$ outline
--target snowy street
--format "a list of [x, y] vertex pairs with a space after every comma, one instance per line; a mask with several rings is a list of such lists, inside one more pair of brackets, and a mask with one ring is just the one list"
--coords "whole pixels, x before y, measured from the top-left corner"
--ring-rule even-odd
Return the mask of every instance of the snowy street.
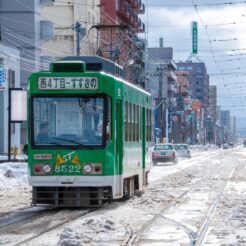
[[[151, 169], [149, 177], [149, 184], [144, 191], [128, 201], [118, 201], [98, 210], [89, 213], [78, 210], [63, 210], [52, 212], [0, 228], [0, 245], [50, 245], [71, 246], [84, 245], [103, 246], [130, 245], [147, 246], [168, 245], [246, 245], [246, 148], [238, 147], [227, 150], [211, 148], [207, 150], [201, 149], [192, 149], [192, 159], [179, 159], [178, 164], [160, 163]], [[31, 202], [31, 189], [27, 182], [26, 163], [5, 163], [0, 165], [0, 216], [9, 212], [29, 207]], [[25, 241], [28, 237], [33, 239]]]

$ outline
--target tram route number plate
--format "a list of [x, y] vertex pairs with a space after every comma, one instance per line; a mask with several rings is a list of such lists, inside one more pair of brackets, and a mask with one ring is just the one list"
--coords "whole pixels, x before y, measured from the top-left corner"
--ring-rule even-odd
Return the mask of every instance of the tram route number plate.
[[57, 90], [74, 89], [79, 90], [79, 89], [83, 90], [88, 89], [94, 90], [98, 89], [98, 78], [94, 77], [39, 77], [38, 80], [38, 89], [43, 90]]

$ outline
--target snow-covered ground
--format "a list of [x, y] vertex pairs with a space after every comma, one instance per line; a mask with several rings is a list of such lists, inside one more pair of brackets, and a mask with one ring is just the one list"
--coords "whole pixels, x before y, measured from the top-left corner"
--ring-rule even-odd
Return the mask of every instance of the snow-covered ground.
[[[177, 165], [160, 164], [152, 168], [149, 177], [149, 184], [140, 197], [136, 197], [124, 202], [115, 202], [106, 207], [70, 222], [45, 234], [25, 245], [50, 245], [71, 246], [88, 245], [107, 246], [124, 245], [123, 241], [131, 233], [137, 233], [139, 229], [138, 241], [132, 244], [141, 246], [152, 245], [189, 245], [199, 237], [201, 245], [246, 245], [246, 164], [246, 149], [240, 147], [227, 150], [213, 148], [203, 149], [194, 149], [192, 159], [180, 159]], [[26, 163], [6, 163], [0, 165], [0, 214], [30, 205], [31, 199], [30, 188], [27, 183]], [[11, 239], [11, 234], [0, 234], [0, 245], [14, 245], [16, 241]], [[14, 231], [15, 236], [27, 231], [23, 229], [19, 232]], [[151, 223], [151, 219], [158, 213], [159, 217]], [[58, 212], [65, 215], [67, 210]], [[142, 227], [147, 221], [148, 224]], [[59, 220], [58, 216], [54, 219]]]
[[27, 181], [27, 164], [20, 162], [13, 163], [4, 163], [0, 164], [0, 215], [3, 213], [15, 210], [19, 208], [30, 206], [31, 202], [31, 192], [30, 194], [31, 188]]

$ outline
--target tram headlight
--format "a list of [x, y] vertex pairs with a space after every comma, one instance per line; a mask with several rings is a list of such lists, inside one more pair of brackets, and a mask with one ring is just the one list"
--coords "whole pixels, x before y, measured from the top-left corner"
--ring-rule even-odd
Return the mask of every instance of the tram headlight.
[[93, 169], [91, 165], [89, 164], [85, 164], [83, 167], [83, 171], [86, 175], [87, 174], [91, 173]]
[[52, 168], [50, 164], [45, 164], [43, 167], [43, 172], [46, 173], [51, 173], [52, 172]]

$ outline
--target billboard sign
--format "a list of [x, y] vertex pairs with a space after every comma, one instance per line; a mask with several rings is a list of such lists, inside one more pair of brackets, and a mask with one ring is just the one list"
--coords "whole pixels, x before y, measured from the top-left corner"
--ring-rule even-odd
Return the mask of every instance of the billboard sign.
[[192, 54], [197, 54], [198, 50], [198, 26], [197, 22], [192, 22]]
[[6, 70], [4, 66], [2, 65], [0, 65], [0, 91], [3, 90], [5, 90], [7, 86], [6, 87], [7, 82], [6, 75]]

